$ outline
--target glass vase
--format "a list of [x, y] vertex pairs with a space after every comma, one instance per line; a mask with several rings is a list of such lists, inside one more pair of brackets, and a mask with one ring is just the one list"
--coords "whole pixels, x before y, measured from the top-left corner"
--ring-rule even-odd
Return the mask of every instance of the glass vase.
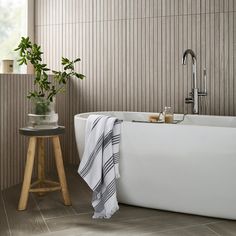
[[44, 98], [36, 98], [32, 99], [32, 111], [29, 115], [28, 113], [28, 127], [34, 129], [53, 129], [58, 127], [58, 115], [59, 114], [55, 113], [55, 99], [52, 101], [50, 101]]

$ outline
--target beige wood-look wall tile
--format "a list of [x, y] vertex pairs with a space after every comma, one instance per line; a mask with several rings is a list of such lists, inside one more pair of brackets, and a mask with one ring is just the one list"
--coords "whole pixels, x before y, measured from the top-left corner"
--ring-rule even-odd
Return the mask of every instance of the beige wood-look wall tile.
[[114, 12], [113, 17], [114, 20], [118, 20], [119, 18], [119, 1], [115, 0], [113, 0], [113, 14]]
[[234, 63], [233, 65], [234, 59], [234, 47], [233, 43], [234, 35], [234, 29], [233, 14], [235, 13], [231, 12], [229, 14], [229, 48], [228, 46], [229, 54], [229, 83], [228, 81], [229, 91], [228, 97], [229, 103], [229, 115], [233, 115], [234, 113], [233, 109], [234, 107], [234, 86], [233, 88], [234, 82]]
[[61, 68], [62, 47], [62, 26], [60, 25], [50, 25], [48, 26], [40, 26], [36, 27], [36, 32], [35, 37], [36, 43], [39, 43], [44, 54], [42, 55], [43, 61], [47, 62], [49, 68], [55, 69], [56, 70], [60, 68]]
[[210, 21], [210, 14], [206, 14], [205, 21], [205, 45], [206, 49], [205, 54], [205, 64], [207, 80], [207, 90], [208, 96], [204, 98], [206, 103], [205, 104], [205, 111], [208, 116], [211, 112], [209, 108], [209, 106], [211, 102], [211, 97], [209, 92], [211, 85], [212, 72], [211, 69], [211, 54], [210, 52], [212, 43], [211, 40], [211, 35], [210, 26], [211, 28]]
[[99, 110], [107, 110], [107, 102], [106, 98], [107, 92], [106, 73], [107, 69], [106, 70], [105, 57], [106, 57], [105, 52], [107, 47], [105, 46], [105, 42], [107, 45], [105, 38], [106, 38], [105, 23], [107, 26], [107, 22], [103, 22], [101, 23], [100, 36], [101, 41], [100, 44], [100, 57], [101, 79], [101, 109]]
[[142, 18], [143, 14], [142, 15], [143, 9], [142, 10], [143, 2], [142, 0], [134, 0], [135, 6], [133, 7], [137, 8], [137, 13], [136, 18]]
[[[220, 113], [220, 69], [222, 68], [222, 64], [220, 60], [221, 53], [219, 52], [221, 51], [220, 48], [222, 48], [222, 40], [220, 40], [220, 37], [222, 37], [222, 34], [220, 33], [222, 25], [221, 23], [220, 25], [220, 13], [217, 13], [216, 12], [214, 22], [215, 20], [215, 33], [214, 37], [215, 43], [215, 49], [214, 47], [215, 53], [215, 58], [214, 71], [215, 69], [214, 85], [215, 97], [214, 95], [215, 105], [214, 110], [218, 116]], [[220, 43], [221, 41], [221, 45]]]
[[171, 55], [169, 54], [172, 54], [171, 49], [171, 36], [170, 32], [171, 28], [171, 17], [167, 17], [166, 19], [165, 42], [166, 40], [165, 48], [165, 52], [166, 56], [165, 57], [165, 75], [166, 73], [165, 80], [165, 101], [164, 106], [171, 106], [171, 96], [172, 98], [171, 89], [171, 72], [170, 72], [172, 68], [171, 67]]
[[141, 1], [139, 6], [140, 14], [140, 18], [145, 18], [146, 16], [146, 2], [148, 1], [144, 0], [146, 1]]
[[216, 46], [216, 39], [215, 28], [218, 28], [218, 26], [215, 26], [215, 16], [216, 15], [212, 14], [210, 16], [210, 51], [209, 49], [210, 57], [210, 76], [211, 80], [210, 81], [211, 83], [209, 89], [210, 105], [211, 109], [211, 114], [214, 114], [215, 108], [215, 77], [216, 79], [215, 72], [216, 58], [220, 56], [217, 55], [217, 51], [215, 51], [215, 48], [220, 48]]
[[34, 7], [36, 9], [35, 11], [34, 22], [35, 26], [39, 26], [37, 25], [41, 22], [41, 18], [40, 18], [42, 14], [41, 13], [41, 5], [39, 0], [35, 0]]
[[156, 66], [154, 62], [154, 52], [155, 48], [154, 43], [154, 26], [155, 28], [154, 22], [154, 18], [150, 18], [149, 23], [147, 20], [146, 23], [147, 24], [146, 27], [148, 28], [149, 32], [149, 39], [147, 43], [146, 42], [147, 49], [146, 56], [147, 54], [146, 67], [146, 74], [150, 75], [149, 76], [149, 83], [148, 85], [149, 89], [149, 93], [148, 91], [149, 98], [146, 102], [146, 110], [154, 112], [153, 111], [157, 109], [154, 109], [154, 105], [156, 102], [156, 101], [154, 102], [154, 96], [155, 92], [154, 87], [154, 69]]
[[[29, 101], [26, 97], [29, 90], [33, 88], [33, 75], [0, 75], [1, 108], [0, 125], [1, 123], [1, 151], [0, 155], [1, 169], [0, 171], [1, 175], [0, 182], [1, 188], [5, 188], [18, 183], [22, 181], [25, 164], [26, 153], [27, 149], [28, 142], [28, 138], [23, 136], [19, 135], [18, 129], [27, 125], [27, 115], [30, 111], [30, 105]], [[47, 169], [52, 169], [52, 165], [53, 163], [52, 158], [48, 157], [46, 160], [47, 165]], [[66, 107], [62, 106], [58, 108], [59, 115], [63, 115], [65, 113], [64, 108]], [[34, 177], [36, 173], [34, 169]]]
[[178, 91], [176, 88], [177, 82], [176, 84], [177, 78], [177, 77], [175, 73], [175, 68], [179, 68], [175, 64], [181, 61], [177, 59], [176, 58], [175, 52], [176, 54], [175, 45], [175, 39], [176, 41], [175, 34], [175, 16], [171, 16], [170, 19], [170, 31], [169, 35], [170, 39], [169, 51], [169, 55], [170, 71], [169, 69], [170, 75], [169, 85], [170, 93], [170, 106], [174, 108], [176, 103], [175, 104], [176, 93], [178, 93]]
[[182, 0], [182, 13], [179, 14], [185, 14], [183, 15], [188, 14], [188, 12], [189, 0]]
[[[210, 1], [212, 0], [204, 0], [203, 2], [202, 0], [201, 7], [201, 12], [204, 13], [210, 13]], [[204, 9], [205, 7], [205, 11]]]
[[171, 11], [174, 11], [173, 14], [175, 16], [179, 15], [179, 0], [175, 0], [173, 4], [173, 10]]
[[80, 9], [82, 8], [78, 7], [82, 4], [76, 4], [77, 2], [79, 3], [82, 1], [80, 0], [76, 0], [78, 1], [72, 0], [62, 0], [62, 9], [63, 7], [62, 16], [62, 20], [64, 24], [76, 22], [76, 21], [80, 19], [76, 18], [78, 19], [73, 18], [75, 17], [75, 14], [74, 14], [76, 7], [78, 12], [77, 16], [81, 16]]
[[166, 83], [167, 77], [166, 73], [167, 59], [167, 50], [166, 52], [167, 46], [166, 33], [167, 29], [166, 24], [167, 19], [166, 17], [162, 17], [161, 20], [162, 20], [161, 31], [162, 42], [161, 53], [161, 89], [161, 109], [163, 110], [166, 105], [166, 96], [167, 96], [165, 92], [163, 91], [166, 91]]
[[224, 12], [224, 6], [226, 1], [229, 1], [227, 0], [215, 0], [214, 5], [215, 3], [215, 12], [219, 13], [220, 12]]
[[168, 0], [162, 0], [161, 3], [161, 16], [167, 16], [168, 12], [169, 8], [168, 10], [169, 2]]
[[154, 17], [155, 12], [154, 9], [154, 2], [157, 0], [149, 0], [149, 5], [148, 3], [149, 9], [149, 15], [150, 17]]
[[[111, 24], [111, 78], [115, 78], [115, 59], [116, 55], [115, 50], [116, 50], [115, 39], [115, 25], [116, 21], [112, 21]], [[112, 109], [110, 110], [114, 111], [115, 109], [114, 101], [115, 97], [114, 99], [115, 89], [115, 79], [112, 79], [111, 84], [111, 93], [112, 95], [110, 99], [111, 99], [110, 102], [111, 100], [111, 105]]]
[[119, 19], [126, 19], [127, 15], [127, 1], [125, 0], [118, 0], [119, 4]]
[[229, 0], [224, 0], [223, 5], [223, 11], [225, 12], [229, 12]]
[[35, 9], [37, 9], [35, 12], [35, 25], [42, 25], [57, 24], [61, 24], [62, 22], [62, 0], [53, 0], [49, 1], [45, 0], [36, 0], [35, 3]]
[[139, 58], [138, 57], [138, 50], [140, 50], [140, 48], [138, 45], [139, 36], [138, 35], [138, 21], [139, 20], [135, 19], [133, 21], [133, 42], [130, 43], [133, 44], [133, 99], [132, 97], [133, 103], [133, 107], [134, 111], [137, 111], [138, 109], [138, 96], [140, 96], [138, 93], [138, 70], [137, 70]]
[[[192, 0], [187, 0], [187, 7], [186, 5], [187, 10], [187, 14], [190, 14], [188, 15], [193, 14], [192, 11]], [[195, 0], [195, 1], [196, 1], [197, 0]]]
[[153, 8], [154, 14], [153, 12], [154, 16], [154, 17], [161, 16], [162, 12], [162, 0], [154, 0], [154, 4]]
[[127, 69], [126, 73], [127, 83], [127, 91], [129, 91], [127, 94], [127, 109], [130, 110], [133, 104], [132, 105], [133, 89], [133, 59], [133, 41], [134, 43], [133, 34], [133, 19], [129, 19], [127, 22]]
[[154, 60], [157, 67], [155, 71], [155, 78], [154, 82], [155, 91], [154, 102], [157, 103], [157, 106], [155, 107], [159, 112], [163, 110], [163, 103], [162, 92], [163, 94], [162, 85], [163, 82], [162, 65], [163, 48], [162, 41], [163, 43], [162, 32], [162, 18], [157, 18], [155, 22], [155, 28], [156, 30], [155, 34], [154, 43], [156, 43], [157, 44], [154, 56]]
[[[234, 95], [236, 88], [236, 83], [234, 83], [236, 46], [235, 42], [235, 14], [226, 13], [236, 9], [236, 5], [233, 0], [109, 0], [62, 0], [63, 21], [65, 24], [59, 24], [61, 28], [62, 39], [54, 42], [55, 36], [59, 38], [61, 33], [57, 33], [56, 28], [46, 28], [39, 25], [54, 24], [49, 12], [56, 0], [50, 2], [49, 11], [44, 12], [43, 10], [48, 3], [37, 1], [38, 9], [36, 16], [37, 25], [36, 30], [36, 38], [42, 43], [48, 54], [43, 58], [51, 65], [59, 66], [54, 58], [61, 53], [57, 52], [58, 45], [63, 45], [63, 53], [69, 56], [82, 55], [82, 69], [89, 79], [83, 83], [76, 82], [71, 84], [70, 88], [78, 101], [78, 105], [71, 105], [70, 109], [74, 112], [89, 110], [93, 111], [106, 109], [113, 110], [156, 111], [161, 110], [167, 104], [171, 104], [177, 112], [191, 111], [191, 105], [185, 105], [184, 101], [191, 89], [191, 61], [189, 57], [187, 66], [181, 66], [182, 53], [188, 48], [192, 48], [197, 53], [197, 72], [199, 80], [202, 76], [204, 67], [207, 68], [209, 94], [206, 100], [208, 105], [207, 114], [236, 114]], [[79, 23], [75, 26], [67, 26], [67, 23]], [[68, 114], [67, 121], [72, 121]], [[86, 24], [93, 21], [97, 23]], [[55, 44], [51, 49], [50, 44]], [[74, 85], [77, 89], [72, 89]]]
[[[233, 99], [234, 104], [233, 105], [234, 111], [233, 109], [234, 116], [236, 112], [236, 92], [235, 94], [236, 88], [235, 76], [236, 74], [236, 43], [234, 40], [233, 47], [233, 55], [234, 53], [233, 60], [234, 76], [234, 84], [233, 82], [234, 90], [234, 94], [233, 98], [230, 99]], [[233, 16], [233, 38], [236, 39], [236, 14], [234, 11]], [[234, 6], [236, 5], [234, 2]]]
[[207, 12], [206, 9], [208, 3], [206, 3], [210, 0], [200, 0], [199, 7], [201, 8], [199, 9], [200, 13], [206, 13]]
[[219, 105], [219, 113], [220, 115], [224, 115], [224, 103], [223, 99], [222, 99], [224, 95], [225, 79], [225, 75], [224, 58], [225, 37], [224, 28], [224, 13], [220, 13], [219, 16], [219, 55], [219, 74], [218, 83], [219, 83], [217, 87], [219, 92], [218, 99], [217, 98]]
[[194, 26], [192, 30], [197, 32], [195, 38], [192, 38], [192, 41], [194, 41], [195, 46], [193, 47], [197, 56], [198, 61], [197, 64], [198, 86], [200, 86], [201, 82], [203, 68], [202, 64], [204, 59], [203, 60], [205, 50], [204, 45], [205, 39], [202, 40], [204, 41], [201, 41], [203, 36], [204, 39], [205, 24], [204, 26], [204, 17], [199, 16], [201, 15], [196, 15], [195, 18], [195, 23], [194, 21], [195, 27]]
[[141, 111], [145, 111], [146, 101], [148, 93], [148, 90], [146, 94], [146, 90], [147, 79], [146, 70], [146, 40], [148, 37], [146, 33], [146, 21], [144, 17], [141, 21], [141, 30], [140, 41], [141, 39], [140, 47], [141, 45], [140, 50], [141, 56], [139, 57], [141, 62], [140, 63], [141, 70], [140, 71], [140, 84], [141, 90], [140, 97], [141, 107]]
[[176, 8], [177, 2], [176, 0], [172, 1], [169, 2], [170, 6], [169, 9], [170, 7], [170, 16], [173, 16], [178, 14], [178, 12], [176, 12]]
[[178, 9], [178, 15], [183, 15], [183, 6], [184, 0], [179, 0], [177, 1]]
[[137, 47], [137, 52], [136, 56], [137, 58], [136, 70], [137, 72], [136, 76], [137, 84], [136, 92], [137, 106], [137, 111], [142, 111], [142, 74], [142, 21], [141, 19], [137, 19], [136, 23], [136, 27]]
[[234, 0], [229, 0], [229, 5], [228, 3], [229, 7], [229, 12], [232, 12], [234, 9]]
[[225, 8], [225, 4], [227, 7], [227, 4], [228, 0], [219, 0], [219, 5], [216, 7], [219, 7], [219, 12], [224, 12]]
[[224, 13], [224, 31], [223, 29], [224, 37], [224, 53], [223, 57], [224, 65], [224, 78], [223, 82], [224, 86], [223, 96], [224, 96], [223, 102], [224, 110], [224, 115], [229, 114], [229, 76], [229, 38], [229, 13]]
[[173, 59], [173, 68], [172, 77], [174, 80], [174, 85], [172, 85], [173, 97], [174, 106], [173, 106], [175, 110], [179, 110], [179, 68], [181, 65], [181, 55], [179, 52], [179, 47], [178, 49], [179, 41], [179, 18], [178, 16], [174, 16], [172, 19], [173, 35], [173, 51], [174, 55], [172, 61]]
[[127, 81], [127, 72], [126, 74], [127, 66], [127, 20], [123, 20], [121, 23], [120, 28], [121, 33], [119, 34], [123, 37], [121, 37], [120, 46], [120, 51], [122, 51], [122, 54], [120, 58], [120, 65], [121, 65], [120, 69], [122, 74], [121, 73], [122, 83], [122, 89], [123, 93], [122, 98], [122, 105], [121, 109], [126, 110], [127, 110], [127, 85], [126, 87]]
[[135, 18], [135, 12], [134, 1], [136, 0], [129, 0], [131, 1], [127, 1], [127, 17], [126, 15], [127, 19], [131, 19]]
[[[183, 15], [182, 18], [182, 50], [181, 55], [183, 55], [185, 49], [188, 48], [188, 31], [187, 33], [188, 25], [188, 17], [187, 15]], [[188, 76], [187, 78], [188, 72], [188, 67], [189, 63], [186, 64], [188, 65], [183, 65], [182, 68], [182, 93], [184, 98], [187, 97], [188, 97], [187, 88], [187, 82]], [[187, 112], [186, 107], [187, 109], [188, 105], [183, 104], [184, 110], [184, 112]]]
[[[85, 10], [84, 21], [92, 22], [93, 20], [93, 0], [84, 0], [85, 2]], [[108, 14], [109, 10], [108, 6], [110, 5], [108, 3], [110, 2], [107, 0], [106, 1], [105, 3], [107, 7], [107, 11], [106, 14]]]

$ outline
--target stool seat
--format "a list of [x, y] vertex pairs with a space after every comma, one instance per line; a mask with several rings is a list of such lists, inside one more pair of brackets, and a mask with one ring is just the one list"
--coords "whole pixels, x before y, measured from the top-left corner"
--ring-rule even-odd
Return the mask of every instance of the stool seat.
[[58, 126], [57, 128], [51, 129], [38, 129], [26, 128], [28, 127], [21, 128], [19, 129], [19, 133], [26, 136], [38, 136], [36, 137], [43, 136], [51, 136], [60, 135], [65, 133], [65, 127], [63, 126]]
[[[42, 195], [47, 192], [57, 191], [61, 191], [64, 202], [64, 204], [68, 206], [71, 205], [71, 201], [69, 195], [65, 173], [63, 161], [61, 148], [60, 144], [59, 135], [65, 133], [65, 126], [60, 126], [54, 129], [42, 129], [20, 128], [19, 131], [21, 135], [29, 136], [29, 142], [26, 161], [24, 176], [20, 198], [18, 206], [18, 210], [25, 210], [27, 206], [28, 197], [30, 192], [37, 193], [40, 195]], [[59, 183], [54, 181], [46, 179], [45, 172], [45, 149], [44, 140], [48, 139], [52, 141], [54, 152], [56, 166], [59, 179]], [[35, 182], [31, 184], [31, 180], [34, 162], [36, 151], [38, 148], [38, 163], [37, 161], [38, 169], [38, 178]]]

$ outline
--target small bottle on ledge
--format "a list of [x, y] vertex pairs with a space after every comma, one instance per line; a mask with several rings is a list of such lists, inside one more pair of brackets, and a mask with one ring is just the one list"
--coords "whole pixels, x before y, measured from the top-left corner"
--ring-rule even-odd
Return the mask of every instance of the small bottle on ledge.
[[165, 123], [173, 123], [174, 119], [174, 116], [173, 111], [171, 107], [165, 107], [164, 112], [164, 119]]

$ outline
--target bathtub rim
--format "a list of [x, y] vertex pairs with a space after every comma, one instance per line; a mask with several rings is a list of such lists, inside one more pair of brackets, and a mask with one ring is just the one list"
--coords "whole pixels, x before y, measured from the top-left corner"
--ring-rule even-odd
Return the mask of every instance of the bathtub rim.
[[[74, 122], [78, 119], [86, 121], [87, 119], [88, 118], [83, 116], [87, 116], [91, 114], [95, 114], [114, 113], [123, 113], [130, 114], [128, 113], [135, 114], [141, 114], [139, 113], [150, 115], [158, 114], [161, 112], [142, 112], [124, 111], [99, 111], [95, 112], [91, 112], [79, 113], [75, 115], [74, 116]], [[199, 124], [181, 124], [181, 122], [177, 124], [168, 124], [166, 123], [164, 124], [169, 126], [176, 125], [181, 125], [191, 127], [198, 127], [217, 128], [225, 128], [236, 129], [236, 126], [219, 126], [215, 125], [215, 126]], [[186, 116], [191, 117], [201, 117], [212, 118], [210, 117], [218, 118], [222, 118], [229, 119], [236, 118], [236, 116], [228, 116], [210, 115], [200, 115], [186, 114]], [[156, 124], [154, 123], [148, 123], [136, 122], [136, 123], [131, 121], [123, 120], [123, 122], [127, 123], [148, 125], [149, 124]], [[183, 116], [185, 114], [179, 113], [174, 113], [174, 114], [179, 116]]]

